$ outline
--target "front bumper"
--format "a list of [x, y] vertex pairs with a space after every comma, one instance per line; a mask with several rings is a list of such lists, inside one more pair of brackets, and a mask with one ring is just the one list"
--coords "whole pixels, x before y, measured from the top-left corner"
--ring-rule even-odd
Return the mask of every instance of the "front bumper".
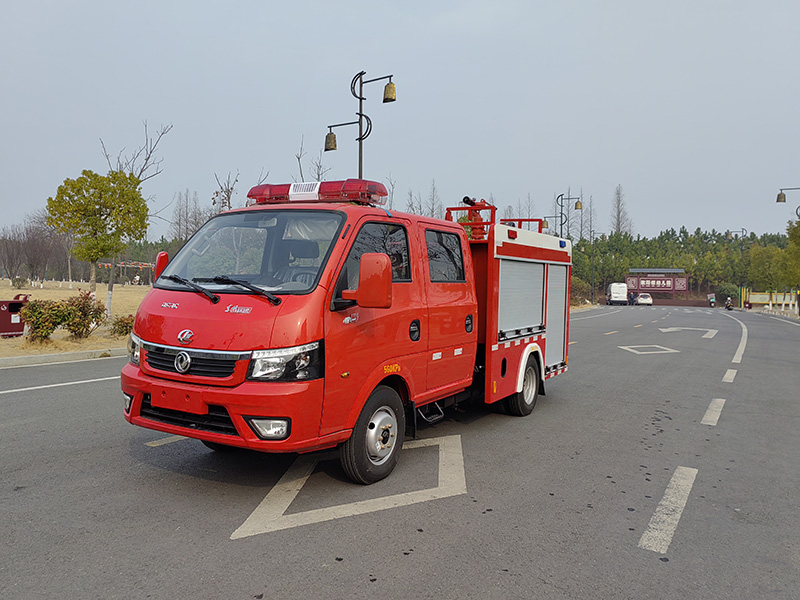
[[[220, 387], [187, 383], [153, 377], [144, 373], [135, 365], [129, 363], [123, 369], [121, 375], [121, 391], [132, 399], [129, 410], [125, 412], [125, 419], [135, 425], [172, 434], [186, 436], [227, 445], [275, 453], [312, 451], [332, 447], [347, 439], [350, 434], [349, 429], [320, 438], [319, 433], [323, 407], [324, 379], [301, 382], [270, 382], [246, 381], [234, 387]], [[288, 438], [281, 440], [264, 440], [259, 438], [247, 422], [248, 417], [288, 419], [290, 423]]]

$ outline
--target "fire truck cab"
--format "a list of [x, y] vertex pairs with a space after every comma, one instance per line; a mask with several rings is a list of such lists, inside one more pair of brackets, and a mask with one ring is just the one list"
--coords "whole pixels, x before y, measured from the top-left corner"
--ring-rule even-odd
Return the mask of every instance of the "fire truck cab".
[[[135, 425], [200, 439], [212, 449], [248, 448], [268, 452], [306, 452], [338, 446], [344, 472], [355, 482], [371, 483], [386, 477], [394, 468], [407, 430], [415, 434], [417, 418], [430, 422], [440, 419], [446, 406], [477, 397], [488, 403], [503, 400], [509, 413], [529, 414], [546, 379], [566, 370], [571, 248], [568, 241], [494, 222], [494, 208], [487, 204], [449, 210], [445, 221], [383, 209], [387, 191], [379, 182], [352, 180], [256, 186], [249, 192], [250, 206], [212, 217], [170, 261], [164, 252], [157, 259], [156, 282], [139, 307], [129, 343], [129, 361], [121, 373], [126, 419]], [[459, 210], [469, 211], [461, 223], [452, 220]], [[492, 218], [484, 222], [480, 212], [489, 210]]]

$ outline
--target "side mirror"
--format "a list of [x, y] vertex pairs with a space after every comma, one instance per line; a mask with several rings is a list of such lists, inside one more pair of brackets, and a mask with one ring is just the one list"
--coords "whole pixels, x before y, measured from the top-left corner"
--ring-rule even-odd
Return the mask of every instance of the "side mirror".
[[169, 257], [167, 252], [162, 251], [157, 255], [156, 264], [155, 268], [154, 281], [158, 279], [166, 267], [169, 261]]
[[355, 300], [360, 307], [369, 308], [390, 308], [392, 303], [392, 273], [391, 262], [388, 255], [381, 253], [364, 253], [360, 260], [358, 290], [344, 290], [341, 297], [345, 300]]

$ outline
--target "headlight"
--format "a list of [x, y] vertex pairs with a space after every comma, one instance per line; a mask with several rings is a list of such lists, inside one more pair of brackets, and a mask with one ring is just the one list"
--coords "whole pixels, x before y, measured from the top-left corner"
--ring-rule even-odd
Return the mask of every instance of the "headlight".
[[248, 377], [250, 379], [273, 381], [291, 381], [317, 379], [323, 376], [323, 343], [319, 341], [308, 344], [291, 348], [267, 350], [257, 350], [252, 353]]
[[129, 362], [135, 365], [139, 365], [141, 341], [138, 337], [131, 333], [127, 344], [128, 356]]

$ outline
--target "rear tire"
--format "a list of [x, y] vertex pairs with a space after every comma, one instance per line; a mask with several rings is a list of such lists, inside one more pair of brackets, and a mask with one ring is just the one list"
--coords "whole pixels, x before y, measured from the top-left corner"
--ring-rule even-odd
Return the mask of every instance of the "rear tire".
[[405, 414], [401, 398], [395, 390], [386, 386], [378, 386], [370, 395], [357, 421], [350, 438], [340, 446], [340, 462], [347, 476], [356, 483], [367, 484], [375, 483], [389, 475], [396, 466], [404, 439], [405, 427]]
[[529, 355], [523, 376], [522, 390], [505, 399], [505, 408], [508, 413], [515, 416], [528, 416], [532, 411], [538, 398], [539, 384], [539, 373], [537, 361], [534, 355]]

